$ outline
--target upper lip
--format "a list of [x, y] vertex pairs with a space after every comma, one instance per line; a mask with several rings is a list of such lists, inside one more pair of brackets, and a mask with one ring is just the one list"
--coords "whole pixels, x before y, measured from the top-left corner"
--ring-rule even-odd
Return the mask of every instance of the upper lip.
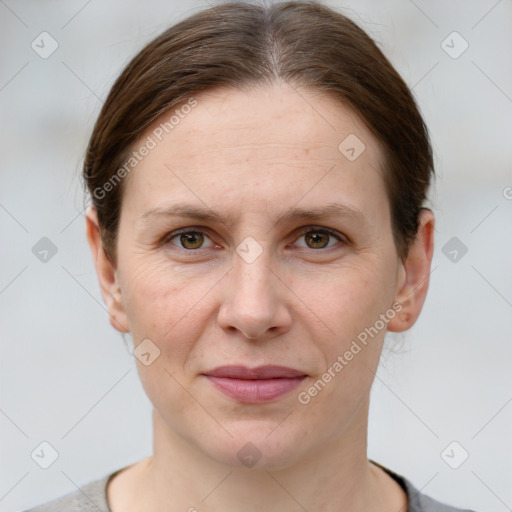
[[219, 377], [249, 380], [265, 379], [280, 378], [293, 378], [305, 376], [307, 375], [303, 372], [292, 368], [281, 366], [271, 365], [267, 365], [254, 368], [250, 368], [242, 366], [230, 365], [232, 366], [222, 366], [206, 372], [205, 371], [204, 375], [215, 377]]

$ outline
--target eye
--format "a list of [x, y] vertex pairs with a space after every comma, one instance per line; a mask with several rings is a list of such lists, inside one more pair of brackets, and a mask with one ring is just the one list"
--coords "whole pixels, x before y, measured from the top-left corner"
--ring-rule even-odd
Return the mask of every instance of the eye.
[[[183, 249], [190, 250], [197, 250], [197, 249], [213, 247], [213, 243], [205, 233], [201, 231], [193, 230], [189, 230], [176, 233], [174, 233], [169, 236], [166, 241], [171, 243]], [[209, 245], [204, 246], [204, 243], [209, 241]]]
[[308, 228], [308, 230], [302, 233], [298, 240], [304, 239], [304, 244], [296, 243], [300, 247], [304, 247], [310, 249], [322, 249], [331, 247], [338, 242], [343, 241], [341, 236], [331, 231], [324, 228]]
[[[297, 246], [314, 250], [330, 248], [338, 242], [344, 242], [342, 235], [325, 228], [306, 228], [300, 235], [295, 244]], [[177, 247], [188, 251], [192, 251], [209, 248], [213, 248], [215, 244], [212, 241], [203, 231], [195, 229], [188, 229], [177, 232], [173, 232], [164, 238], [163, 243], [170, 243]]]

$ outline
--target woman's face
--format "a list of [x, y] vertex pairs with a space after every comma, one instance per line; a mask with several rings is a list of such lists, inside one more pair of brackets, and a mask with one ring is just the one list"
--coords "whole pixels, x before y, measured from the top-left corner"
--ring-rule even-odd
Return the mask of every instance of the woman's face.
[[[410, 269], [397, 256], [391, 228], [390, 208], [382, 176], [382, 154], [375, 138], [352, 111], [324, 95], [277, 85], [248, 91], [220, 90], [196, 96], [197, 103], [160, 141], [154, 130], [172, 114], [165, 114], [143, 137], [141, 144], [152, 138], [156, 143], [126, 178], [117, 245], [118, 262], [110, 283], [101, 285], [114, 322], [131, 330], [141, 382], [171, 440], [181, 438], [219, 462], [235, 465], [246, 464], [252, 455], [261, 467], [286, 467], [300, 459], [325, 451], [342, 436], [365, 427], [369, 394], [386, 330], [408, 329], [420, 312], [427, 284], [411, 289], [422, 280], [428, 284], [428, 255], [413, 251]], [[295, 378], [282, 372], [250, 375], [275, 379], [252, 381], [213, 376], [215, 368], [230, 366], [252, 369], [272, 365], [296, 370]]]

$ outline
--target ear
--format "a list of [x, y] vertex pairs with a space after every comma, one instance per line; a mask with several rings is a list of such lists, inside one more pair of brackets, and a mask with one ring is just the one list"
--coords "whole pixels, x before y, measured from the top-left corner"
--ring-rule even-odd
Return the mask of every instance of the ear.
[[398, 286], [395, 302], [401, 304], [401, 310], [397, 310], [395, 317], [389, 321], [387, 327], [389, 331], [400, 332], [407, 330], [415, 323], [422, 309], [428, 290], [434, 244], [434, 216], [430, 209], [422, 208], [418, 218], [418, 230], [414, 241], [411, 245], [405, 262], [400, 262]]
[[90, 246], [98, 278], [103, 299], [106, 305], [111, 325], [120, 332], [125, 333], [130, 332], [128, 319], [124, 307], [116, 269], [111, 260], [104, 249], [101, 238], [96, 210], [92, 207], [88, 207], [86, 214], [86, 231], [88, 242]]

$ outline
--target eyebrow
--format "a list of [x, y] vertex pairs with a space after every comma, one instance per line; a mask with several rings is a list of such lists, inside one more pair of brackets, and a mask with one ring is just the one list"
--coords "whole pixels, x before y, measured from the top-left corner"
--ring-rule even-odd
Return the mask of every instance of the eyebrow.
[[[284, 223], [289, 223], [299, 220], [319, 220], [337, 217], [345, 218], [355, 223], [359, 228], [363, 228], [368, 225], [368, 221], [362, 212], [358, 209], [347, 204], [337, 203], [328, 203], [328, 204], [313, 208], [305, 208], [293, 207], [274, 218], [274, 222], [273, 226]], [[145, 224], [155, 217], [161, 217], [165, 218], [170, 217], [187, 217], [199, 221], [213, 222], [222, 223], [231, 229], [235, 223], [236, 216], [229, 214], [225, 215], [215, 211], [205, 206], [200, 206], [182, 203], [178, 203], [167, 207], [150, 209], [142, 214], [140, 221]]]

